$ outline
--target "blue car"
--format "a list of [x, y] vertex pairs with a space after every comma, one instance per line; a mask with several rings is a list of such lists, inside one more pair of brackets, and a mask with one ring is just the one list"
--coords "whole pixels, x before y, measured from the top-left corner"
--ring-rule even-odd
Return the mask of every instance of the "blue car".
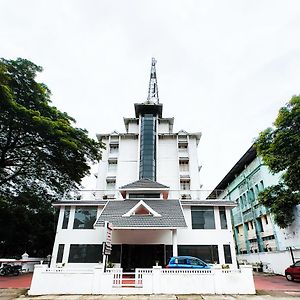
[[166, 268], [186, 268], [205, 269], [210, 269], [211, 267], [206, 263], [200, 259], [195, 257], [189, 256], [179, 256], [175, 257], [172, 257], [169, 262]]

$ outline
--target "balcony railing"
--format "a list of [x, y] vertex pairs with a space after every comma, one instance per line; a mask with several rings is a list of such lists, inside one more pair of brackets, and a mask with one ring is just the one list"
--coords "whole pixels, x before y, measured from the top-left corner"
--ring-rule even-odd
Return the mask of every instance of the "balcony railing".
[[[108, 189], [102, 190], [96, 189], [98, 190], [79, 190], [73, 191], [65, 195], [63, 200], [111, 200], [113, 199], [118, 200], [122, 200], [124, 199], [122, 195], [125, 191], [120, 192], [119, 190], [115, 189]], [[177, 199], [190, 201], [193, 200], [206, 200], [210, 194], [209, 200], [229, 200], [228, 198], [222, 199], [217, 196], [221, 194], [221, 191], [203, 190], [199, 190], [184, 189], [180, 190], [168, 190], [168, 199]], [[144, 194], [144, 191], [139, 191], [138, 194]], [[150, 198], [144, 197], [141, 196], [141, 199]], [[161, 193], [161, 199], [163, 196]], [[139, 199], [138, 197], [133, 199]]]

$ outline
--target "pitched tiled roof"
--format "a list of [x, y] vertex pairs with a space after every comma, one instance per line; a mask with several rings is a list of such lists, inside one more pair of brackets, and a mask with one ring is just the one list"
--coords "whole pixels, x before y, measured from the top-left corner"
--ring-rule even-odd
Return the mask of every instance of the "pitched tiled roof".
[[169, 187], [159, 183], [155, 181], [153, 181], [149, 179], [140, 179], [140, 180], [130, 183], [119, 188], [122, 189], [150, 189], [148, 188], [157, 189], [164, 189], [169, 188]]
[[150, 215], [132, 215], [129, 217], [121, 217], [125, 214], [137, 204], [141, 200], [128, 200], [120, 201], [113, 200], [109, 201], [96, 222], [95, 226], [100, 226], [104, 221], [108, 221], [112, 223], [114, 228], [122, 227], [129, 228], [139, 227], [152, 228], [156, 227], [165, 228], [171, 228], [186, 227], [184, 216], [181, 208], [179, 200], [142, 200], [150, 207], [161, 216], [157, 217]]

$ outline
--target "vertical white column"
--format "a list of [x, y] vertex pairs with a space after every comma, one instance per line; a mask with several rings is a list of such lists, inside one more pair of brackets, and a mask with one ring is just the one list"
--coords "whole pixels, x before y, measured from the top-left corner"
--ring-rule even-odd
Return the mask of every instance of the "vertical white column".
[[220, 265], [225, 264], [224, 249], [223, 244], [218, 244], [218, 249], [219, 263], [222, 264]]
[[178, 252], [177, 237], [177, 229], [173, 229], [172, 232], [172, 238], [173, 252], [173, 256], [178, 256]]

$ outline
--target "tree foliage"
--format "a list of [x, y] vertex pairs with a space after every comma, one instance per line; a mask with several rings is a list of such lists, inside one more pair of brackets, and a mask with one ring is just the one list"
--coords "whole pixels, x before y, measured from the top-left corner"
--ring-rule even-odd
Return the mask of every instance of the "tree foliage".
[[259, 202], [269, 208], [274, 215], [276, 223], [282, 228], [289, 226], [293, 222], [294, 218], [293, 212], [295, 205], [300, 204], [300, 96], [294, 96], [287, 105], [281, 108], [272, 128], [268, 128], [260, 134], [255, 144], [256, 149], [258, 154], [262, 156], [264, 162], [273, 174], [282, 172], [282, 179], [280, 183], [269, 187], [262, 192], [259, 196]]
[[[59, 111], [56, 107], [51, 106], [50, 91], [46, 85], [35, 80], [37, 73], [42, 71], [42, 68], [27, 60], [20, 58], [16, 60], [0, 59], [0, 190], [0, 207], [2, 216], [7, 221], [14, 218], [12, 212], [16, 211], [14, 215], [22, 215], [38, 227], [41, 223], [40, 217], [33, 215], [50, 214], [53, 220], [53, 212], [49, 203], [54, 200], [61, 199], [62, 195], [71, 190], [79, 188], [81, 179], [89, 174], [90, 164], [98, 161], [101, 157], [102, 144], [89, 138], [86, 130], [74, 127], [75, 120], [66, 113]], [[6, 230], [10, 231], [11, 222], [0, 229], [0, 246], [8, 242], [2, 239]], [[21, 222], [17, 223], [21, 226]]]

